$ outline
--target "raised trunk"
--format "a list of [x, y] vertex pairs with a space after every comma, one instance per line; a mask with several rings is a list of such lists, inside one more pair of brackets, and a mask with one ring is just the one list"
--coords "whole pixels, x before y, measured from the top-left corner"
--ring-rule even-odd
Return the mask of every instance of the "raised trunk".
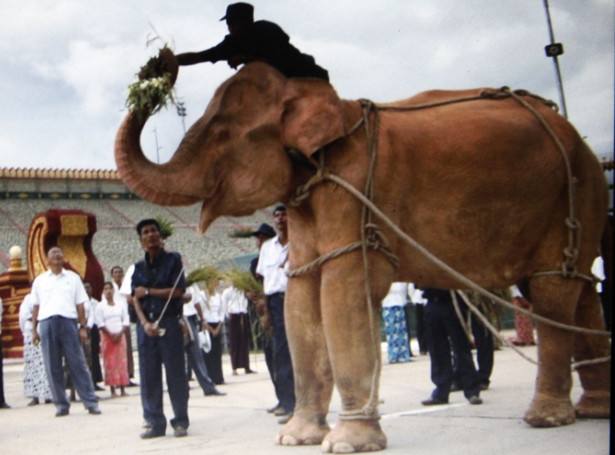
[[140, 135], [147, 119], [140, 120], [134, 111], [131, 111], [124, 120], [117, 134], [115, 144], [115, 158], [120, 176], [126, 185], [139, 196], [153, 203], [161, 205], [190, 205], [202, 200], [189, 184], [199, 182], [201, 178], [189, 174], [196, 172], [190, 165], [194, 164], [189, 152], [185, 147], [180, 147], [169, 162], [161, 165], [153, 163], [146, 158], [140, 146]]

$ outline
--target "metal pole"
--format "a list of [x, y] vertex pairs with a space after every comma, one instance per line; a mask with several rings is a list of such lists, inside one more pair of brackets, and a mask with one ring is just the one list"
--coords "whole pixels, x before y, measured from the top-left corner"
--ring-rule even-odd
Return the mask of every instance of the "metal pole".
[[562, 109], [562, 114], [566, 119], [568, 118], [562, 79], [558, 59], [558, 55], [563, 55], [563, 46], [559, 43], [555, 42], [554, 34], [549, 9], [548, 0], [543, 0], [547, 19], [550, 39], [550, 44], [545, 48], [547, 56], [553, 58], [554, 65], [560, 93], [560, 102]]
[[155, 127], [153, 131], [155, 137], [155, 141], [157, 160], [158, 165], [160, 162], [159, 153], [159, 149], [157, 135], [157, 131]]

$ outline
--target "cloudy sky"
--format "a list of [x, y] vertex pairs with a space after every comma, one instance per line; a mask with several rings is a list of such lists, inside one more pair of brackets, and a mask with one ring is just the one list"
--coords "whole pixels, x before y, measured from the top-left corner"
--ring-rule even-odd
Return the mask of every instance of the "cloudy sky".
[[[227, 32], [225, 22], [219, 22], [229, 1], [213, 0], [29, 0], [17, 1], [1, 0], [0, 5], [0, 50], [2, 98], [0, 113], [0, 167], [75, 168], [115, 169], [113, 146], [116, 131], [125, 113], [126, 89], [141, 65], [166, 41], [176, 52], [202, 50], [218, 43]], [[331, 80], [341, 97], [349, 99], [368, 98], [380, 103], [405, 98], [426, 89], [441, 88], [452, 89], [485, 86], [523, 88], [560, 102], [553, 61], [545, 56], [544, 46], [550, 42], [543, 0], [286, 0], [253, 0], [256, 19], [268, 19], [281, 25], [301, 51], [314, 55], [319, 64], [329, 70]], [[549, 0], [556, 41], [564, 43], [565, 53], [560, 59], [569, 118], [599, 156], [613, 156], [613, 136], [614, 0]], [[181, 68], [176, 92], [187, 108], [186, 126], [192, 124], [202, 112], [216, 87], [235, 72], [223, 62]], [[184, 133], [181, 120], [173, 106], [148, 121], [142, 137], [143, 147], [151, 160], [167, 161]], [[161, 38], [147, 46], [147, 41], [157, 36]]]

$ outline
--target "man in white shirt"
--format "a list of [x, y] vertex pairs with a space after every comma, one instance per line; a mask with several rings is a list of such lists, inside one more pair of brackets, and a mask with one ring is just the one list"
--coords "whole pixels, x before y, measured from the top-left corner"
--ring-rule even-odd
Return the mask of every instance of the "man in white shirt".
[[256, 272], [263, 277], [264, 292], [266, 296], [273, 330], [273, 343], [276, 393], [281, 408], [273, 413], [280, 417], [279, 423], [284, 424], [290, 420], [295, 406], [294, 379], [284, 320], [284, 300], [288, 279], [285, 268], [288, 257], [288, 232], [285, 206], [279, 205], [273, 210], [274, 225], [278, 235], [264, 243], [261, 248]]
[[250, 350], [251, 332], [250, 321], [248, 315], [248, 300], [243, 292], [232, 286], [230, 286], [223, 292], [222, 296], [224, 308], [229, 320], [229, 353], [230, 353], [233, 375], [237, 375], [237, 368], [244, 368], [246, 374], [256, 373], [250, 369], [250, 363], [249, 358]]
[[[37, 276], [32, 285], [33, 322], [32, 337], [34, 345], [41, 341], [46, 372], [48, 377], [54, 402], [57, 408], [56, 417], [66, 416], [69, 412], [70, 404], [65, 391], [65, 383], [62, 367], [62, 353], [65, 357], [73, 383], [86, 409], [93, 415], [100, 414], [98, 401], [80, 343], [87, 340], [86, 318], [84, 304], [88, 298], [80, 277], [74, 272], [63, 268], [64, 256], [62, 249], [56, 246], [51, 248], [47, 254], [48, 270]], [[40, 337], [36, 329], [40, 323]]]

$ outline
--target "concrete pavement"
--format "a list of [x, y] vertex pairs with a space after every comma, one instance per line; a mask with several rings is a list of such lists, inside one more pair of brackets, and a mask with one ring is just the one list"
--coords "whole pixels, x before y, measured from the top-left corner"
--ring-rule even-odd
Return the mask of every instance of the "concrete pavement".
[[[0, 410], [0, 454], [17, 455], [43, 452], [47, 454], [74, 454], [87, 452], [133, 454], [171, 453], [175, 454], [204, 453], [211, 455], [247, 454], [254, 455], [304, 455], [322, 453], [319, 446], [297, 447], [282, 447], [274, 445], [274, 437], [280, 427], [273, 416], [264, 411], [276, 402], [262, 355], [252, 355], [251, 362], [258, 374], [232, 376], [228, 356], [224, 357], [224, 371], [227, 384], [219, 387], [228, 394], [222, 397], [205, 397], [195, 381], [191, 382], [189, 413], [191, 421], [188, 438], [173, 438], [171, 429], [167, 427], [167, 436], [145, 441], [140, 439], [142, 418], [138, 388], [128, 388], [129, 397], [109, 399], [109, 390], [99, 392], [102, 415], [90, 416], [80, 403], [74, 403], [68, 417], [56, 418], [54, 405], [25, 406], [29, 400], [23, 396], [23, 362], [5, 359], [4, 370], [5, 394], [12, 409]], [[497, 350], [491, 388], [481, 394], [484, 405], [470, 406], [460, 393], [451, 393], [449, 405], [425, 408], [419, 402], [429, 396], [432, 389], [429, 375], [430, 365], [428, 356], [415, 356], [410, 364], [383, 365], [380, 390], [382, 426], [388, 438], [387, 454], [448, 454], [499, 454], [516, 455], [539, 454], [568, 454], [601, 455], [610, 453], [610, 420], [579, 420], [573, 425], [551, 429], [533, 429], [520, 420], [532, 397], [537, 367], [521, 358], [510, 349]], [[340, 406], [339, 396], [334, 393], [328, 420], [331, 425], [335, 424]], [[578, 378], [574, 375], [573, 402], [581, 393]], [[523, 352], [535, 358], [537, 349], [528, 346]], [[165, 412], [171, 417], [168, 396], [165, 392]], [[386, 345], [383, 344], [383, 357], [386, 363]], [[413, 353], [419, 352], [413, 340]]]

